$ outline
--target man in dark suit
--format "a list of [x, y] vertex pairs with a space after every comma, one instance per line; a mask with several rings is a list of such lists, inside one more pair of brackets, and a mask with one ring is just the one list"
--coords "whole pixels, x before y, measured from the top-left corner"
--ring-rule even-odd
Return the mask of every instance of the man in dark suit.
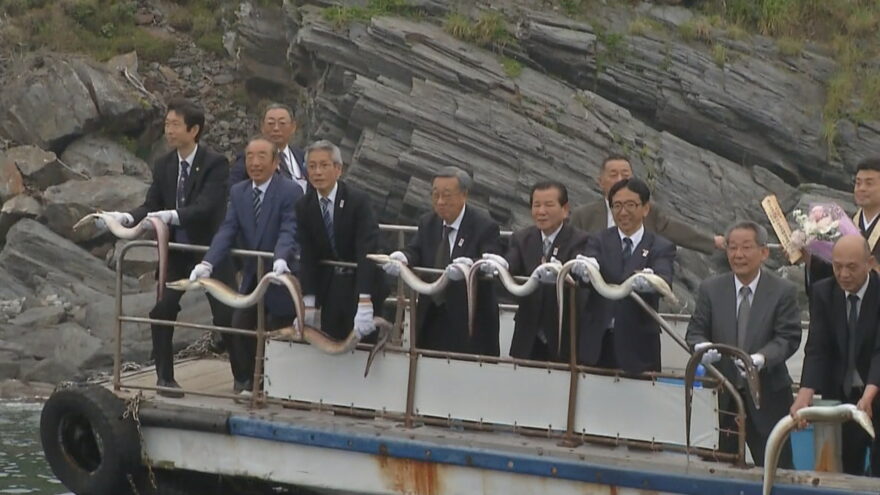
[[[877, 269], [877, 262], [880, 258], [880, 228], [876, 227], [880, 216], [880, 158], [868, 158], [858, 163], [854, 184], [854, 201], [859, 208], [852, 221], [860, 230], [862, 234], [868, 242], [872, 257], [871, 264], [873, 269]], [[834, 275], [831, 263], [820, 258], [807, 256], [806, 261], [806, 290], [810, 295], [812, 284]]]
[[[514, 275], [530, 276], [540, 264], [553, 260], [565, 263], [584, 250], [587, 240], [587, 234], [571, 226], [565, 221], [569, 212], [568, 195], [566, 187], [562, 183], [551, 181], [535, 183], [531, 191], [531, 212], [535, 225], [516, 231], [510, 239], [509, 248], [504, 259], [491, 254], [485, 255], [496, 259]], [[556, 276], [554, 272], [538, 273], [539, 279], [549, 285], [543, 285], [535, 292], [519, 299], [510, 351], [510, 356], [523, 359], [569, 361], [568, 340], [569, 311], [564, 309], [563, 320], [563, 342], [559, 354], [557, 298], [555, 288]], [[565, 309], [572, 301], [566, 300]]]
[[[651, 208], [649, 187], [638, 178], [629, 178], [614, 184], [609, 191], [608, 200], [616, 225], [588, 238], [584, 254], [599, 266], [602, 276], [607, 283], [618, 284], [637, 272], [649, 269], [672, 285], [676, 247], [661, 236], [647, 230], [643, 223]], [[639, 373], [645, 371], [660, 371], [660, 329], [658, 324], [630, 298], [610, 301], [592, 290], [587, 297], [580, 323], [578, 346], [579, 360], [588, 365], [614, 369], [620, 368], [629, 373]], [[659, 297], [642, 278], [634, 287], [655, 310], [659, 304]], [[573, 270], [585, 283], [589, 280], [583, 270]]]
[[[816, 392], [821, 393], [823, 398], [854, 404], [872, 416], [875, 431], [880, 431], [880, 421], [872, 414], [880, 380], [880, 340], [877, 336], [880, 319], [880, 277], [870, 266], [871, 253], [866, 240], [857, 234], [840, 238], [835, 245], [832, 256], [834, 276], [815, 283], [811, 296], [811, 319], [799, 392], [790, 410], [792, 414], [802, 408], [810, 405]], [[872, 440], [855, 422], [845, 422], [842, 426], [842, 443], [843, 471], [849, 474], [863, 475], [865, 471], [865, 454], [871, 446], [871, 471], [873, 476], [880, 476], [880, 440]]]
[[[339, 179], [344, 168], [339, 148], [329, 141], [322, 140], [309, 145], [306, 156], [308, 175], [312, 187], [296, 205], [297, 216], [299, 220], [298, 240], [302, 250], [300, 274], [306, 308], [306, 323], [319, 327], [327, 334], [340, 339], [345, 338], [353, 328], [364, 335], [373, 330], [373, 314], [380, 314], [387, 291], [375, 264], [366, 259], [366, 254], [377, 252], [379, 228], [367, 194]], [[352, 262], [357, 264], [357, 268], [322, 265], [321, 260]]]
[[[463, 277], [449, 262], [467, 264], [486, 253], [500, 254], [499, 226], [485, 213], [466, 205], [472, 180], [464, 171], [456, 167], [444, 167], [434, 177], [432, 183], [432, 196], [433, 212], [425, 214], [419, 221], [417, 234], [403, 251], [394, 251], [391, 257], [409, 265], [445, 269], [452, 281], [443, 293], [430, 297], [420, 297], [417, 309], [417, 344], [419, 348], [499, 356], [499, 315], [497, 298], [491, 280], [478, 281], [474, 335], [473, 340], [468, 336], [468, 301]], [[397, 265], [390, 263], [382, 266], [386, 272], [397, 276]]]
[[[801, 338], [800, 313], [798, 306], [795, 285], [761, 268], [769, 253], [766, 228], [750, 221], [742, 221], [729, 228], [726, 235], [727, 256], [732, 272], [719, 275], [704, 281], [699, 288], [696, 306], [688, 326], [686, 340], [696, 351], [714, 342], [737, 347], [749, 353], [760, 373], [761, 391], [761, 408], [757, 409], [746, 387], [742, 365], [738, 360], [723, 359], [715, 350], [705, 353], [703, 363], [718, 363], [719, 370], [737, 387], [746, 407], [746, 440], [756, 465], [763, 466], [767, 438], [776, 422], [787, 414], [792, 403], [791, 386], [792, 382], [785, 361], [798, 350]], [[731, 453], [737, 452], [736, 435], [722, 432], [719, 441], [720, 450]], [[778, 465], [792, 468], [792, 453], [790, 443], [785, 444]], [[734, 417], [726, 414], [720, 416], [720, 429], [736, 431]], [[719, 409], [732, 412], [732, 398], [723, 391], [719, 401]]]
[[[308, 188], [308, 173], [306, 168], [303, 150], [289, 144], [298, 127], [292, 110], [289, 106], [278, 103], [270, 103], [266, 108], [261, 124], [260, 133], [276, 146], [279, 151], [279, 164], [277, 172], [287, 178], [295, 182], [301, 189], [304, 194]], [[229, 187], [248, 179], [245, 162], [245, 156], [243, 154], [238, 156], [229, 174]]]
[[[176, 99], [169, 102], [165, 120], [165, 139], [174, 150], [158, 159], [153, 168], [152, 181], [143, 204], [129, 213], [111, 212], [125, 226], [135, 225], [147, 216], [157, 217], [170, 226], [174, 242], [207, 245], [223, 219], [226, 203], [226, 185], [229, 169], [227, 158], [199, 144], [205, 121], [204, 109], [184, 99]], [[157, 385], [168, 388], [180, 388], [174, 378], [172, 341], [173, 327], [164, 325], [152, 324], [153, 350], [158, 378]], [[166, 289], [163, 297], [152, 310], [149, 316], [156, 319], [175, 320], [180, 310], [179, 302], [183, 292]], [[192, 253], [172, 250], [169, 255], [168, 279], [173, 280], [186, 277], [199, 258]], [[212, 311], [214, 325], [228, 326], [231, 315], [230, 309], [208, 296]], [[231, 267], [223, 262], [215, 271], [222, 280], [231, 281]], [[158, 393], [179, 398], [183, 393], [165, 390]]]
[[[227, 259], [230, 249], [235, 245], [241, 249], [274, 252], [273, 271], [279, 275], [290, 272], [298, 251], [296, 240], [297, 221], [294, 205], [303, 193], [296, 184], [275, 173], [279, 159], [276, 146], [264, 137], [256, 137], [249, 142], [245, 155], [247, 171], [251, 179], [234, 185], [231, 191], [226, 216], [202, 262], [195, 266], [190, 275], [191, 280], [212, 275], [213, 267]], [[234, 390], [244, 395], [250, 394], [253, 384], [256, 341], [255, 337], [223, 333], [223, 337], [229, 354], [234, 381]], [[264, 296], [267, 328], [271, 330], [291, 325], [295, 314], [291, 297], [285, 287], [276, 285], [269, 288]], [[257, 321], [257, 306], [235, 310], [232, 320], [232, 327], [255, 330]], [[240, 293], [251, 293], [258, 283], [255, 258], [246, 258], [244, 265]]]
[[[571, 216], [571, 225], [591, 234], [598, 233], [615, 225], [613, 215], [606, 200], [611, 187], [617, 182], [633, 176], [632, 167], [627, 158], [620, 156], [611, 156], [604, 161], [597, 181], [603, 195], [603, 199], [574, 209]], [[679, 246], [709, 254], [713, 253], [716, 249], [723, 249], [723, 236], [717, 235], [713, 236], [694, 228], [693, 226], [668, 214], [656, 205], [652, 205], [651, 209], [644, 221], [645, 229], [660, 235]]]

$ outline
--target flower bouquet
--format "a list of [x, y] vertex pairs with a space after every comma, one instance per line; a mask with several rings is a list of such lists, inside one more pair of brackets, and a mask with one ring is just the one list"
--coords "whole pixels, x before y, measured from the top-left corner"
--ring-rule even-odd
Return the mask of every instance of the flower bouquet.
[[834, 242], [841, 236], [860, 233], [859, 229], [855, 226], [845, 211], [837, 204], [831, 203], [829, 204], [815, 204], [810, 207], [809, 212], [805, 214], [801, 209], [796, 209], [791, 213], [798, 228], [792, 232], [791, 239], [794, 249], [804, 249], [812, 255], [817, 256], [826, 261], [831, 261]]

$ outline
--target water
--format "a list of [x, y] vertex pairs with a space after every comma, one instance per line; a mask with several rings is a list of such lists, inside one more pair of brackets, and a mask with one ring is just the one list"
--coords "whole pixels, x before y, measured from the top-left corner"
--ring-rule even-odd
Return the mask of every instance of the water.
[[43, 455], [39, 438], [39, 421], [42, 404], [33, 402], [0, 401], [0, 494], [39, 494], [50, 495], [68, 492], [52, 474]]

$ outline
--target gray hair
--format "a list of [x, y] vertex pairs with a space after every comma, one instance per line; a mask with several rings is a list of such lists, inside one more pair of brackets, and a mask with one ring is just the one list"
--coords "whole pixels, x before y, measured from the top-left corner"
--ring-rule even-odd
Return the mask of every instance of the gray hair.
[[282, 103], [272, 102], [267, 104], [263, 113], [263, 120], [265, 120], [267, 114], [270, 110], [281, 109], [286, 111], [293, 122], [295, 122], [296, 118], [294, 113], [291, 107]]
[[319, 140], [306, 147], [305, 160], [308, 164], [309, 156], [313, 151], [326, 151], [330, 152], [333, 163], [338, 165], [341, 167], [343, 164], [341, 152], [337, 146], [328, 140]]
[[725, 242], [729, 242], [730, 235], [733, 230], [738, 230], [742, 229], [747, 230], [752, 230], [755, 234], [755, 239], [758, 246], [763, 247], [768, 245], [768, 232], [766, 228], [755, 222], [750, 220], [742, 220], [744, 221], [739, 221], [732, 225], [726, 230], [725, 237]]
[[435, 178], [456, 178], [458, 182], [459, 190], [464, 193], [468, 192], [472, 186], [472, 179], [465, 171], [458, 167], [452, 166], [442, 167], [432, 178], [432, 183]]
[[270, 140], [265, 136], [261, 134], [253, 135], [247, 142], [249, 146], [251, 142], [260, 141], [265, 141], [271, 145], [272, 155], [273, 160], [277, 158], [280, 152], [279, 148]]

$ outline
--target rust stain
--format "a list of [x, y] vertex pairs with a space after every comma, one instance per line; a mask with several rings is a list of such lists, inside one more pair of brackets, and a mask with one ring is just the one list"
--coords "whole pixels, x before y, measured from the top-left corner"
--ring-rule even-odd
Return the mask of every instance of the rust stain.
[[818, 472], [831, 472], [836, 471], [837, 463], [834, 449], [832, 443], [827, 441], [822, 444], [814, 470]]
[[440, 467], [438, 464], [408, 459], [400, 459], [381, 455], [377, 457], [381, 476], [387, 487], [397, 493], [408, 495], [439, 495], [441, 491]]

